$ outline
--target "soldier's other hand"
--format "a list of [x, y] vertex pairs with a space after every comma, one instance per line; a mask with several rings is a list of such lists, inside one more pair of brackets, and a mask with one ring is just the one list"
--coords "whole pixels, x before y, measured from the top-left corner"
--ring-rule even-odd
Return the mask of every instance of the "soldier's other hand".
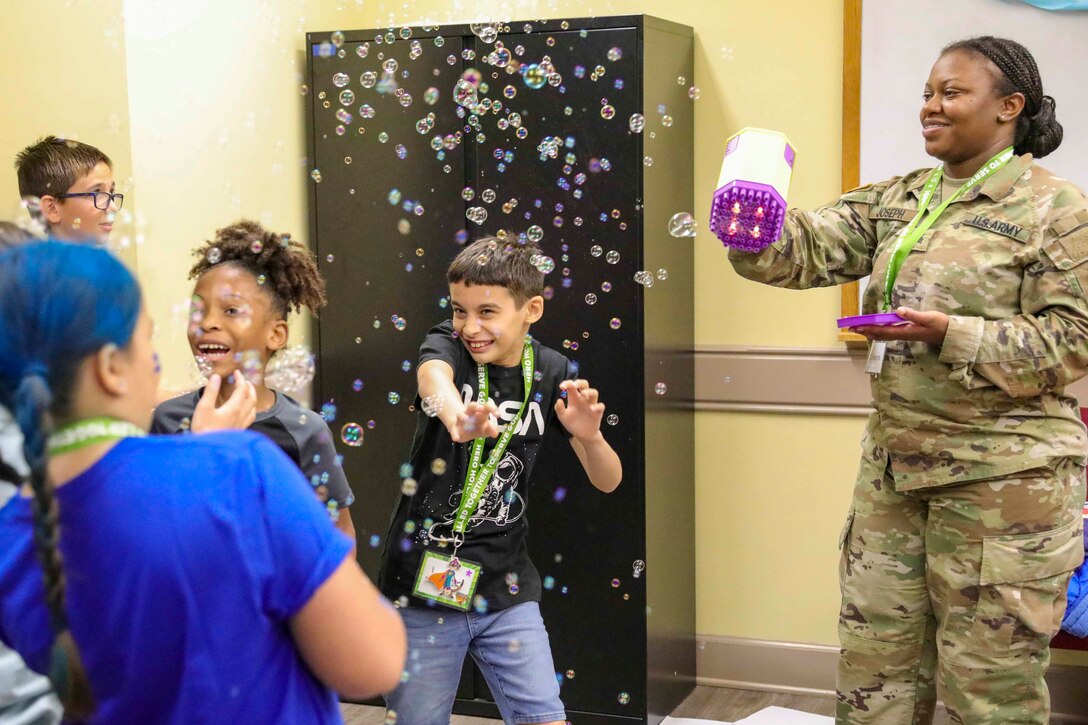
[[853, 327], [852, 331], [862, 335], [871, 341], [903, 340], [924, 342], [940, 346], [943, 342], [949, 325], [949, 316], [939, 311], [919, 311], [904, 307], [898, 307], [896, 313], [909, 322], [904, 324], [888, 325], [869, 325]]

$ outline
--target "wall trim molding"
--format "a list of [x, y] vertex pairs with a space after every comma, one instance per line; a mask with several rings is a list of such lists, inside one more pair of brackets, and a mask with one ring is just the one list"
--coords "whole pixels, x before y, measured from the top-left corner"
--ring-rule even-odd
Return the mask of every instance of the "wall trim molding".
[[[834, 697], [835, 677], [839, 648], [835, 646], [774, 641], [715, 635], [697, 635], [697, 684], [702, 685], [794, 694]], [[1051, 665], [1046, 677], [1052, 700], [1051, 722], [1088, 724], [1088, 689], [1084, 685], [1088, 667]]]
[[[848, 416], [867, 416], [872, 412], [869, 375], [864, 370], [866, 348], [855, 346], [836, 348], [792, 348], [704, 345], [694, 347], [694, 406], [697, 411], [751, 412], [787, 414]], [[1088, 377], [1066, 388], [1081, 401], [1088, 401]]]

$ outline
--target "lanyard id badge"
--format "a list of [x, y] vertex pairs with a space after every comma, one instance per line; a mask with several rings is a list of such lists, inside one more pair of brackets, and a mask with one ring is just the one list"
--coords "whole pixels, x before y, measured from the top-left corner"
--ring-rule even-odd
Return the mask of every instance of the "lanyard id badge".
[[[904, 262], [911, 251], [952, 202], [958, 199], [969, 190], [1006, 165], [1015, 155], [1011, 145], [984, 163], [971, 178], [933, 210], [929, 210], [929, 205], [943, 177], [943, 163], [934, 168], [928, 178], [919, 199], [919, 210], [908, 225], [898, 236], [893, 246], [885, 276], [882, 312], [891, 311], [894, 284]], [[872, 342], [866, 364], [866, 371], [873, 376], [879, 375], [882, 368], [887, 345], [884, 341]]]
[[[436, 536], [437, 522], [428, 531], [429, 539], [444, 544], [452, 543], [454, 548], [452, 556], [446, 556], [433, 551], [425, 551], [413, 587], [413, 595], [464, 611], [468, 610], [483, 569], [482, 565], [457, 557], [457, 551], [463, 543], [468, 526], [492, 477], [519, 426], [529, 402], [535, 370], [535, 362], [531, 339], [527, 336], [524, 344], [521, 364], [524, 387], [523, 402], [516, 416], [506, 426], [484, 463], [483, 457], [484, 441], [481, 437], [473, 440], [461, 501], [451, 526], [451, 537]], [[489, 394], [489, 388], [486, 364], [477, 364], [479, 398], [481, 403], [486, 402]]]

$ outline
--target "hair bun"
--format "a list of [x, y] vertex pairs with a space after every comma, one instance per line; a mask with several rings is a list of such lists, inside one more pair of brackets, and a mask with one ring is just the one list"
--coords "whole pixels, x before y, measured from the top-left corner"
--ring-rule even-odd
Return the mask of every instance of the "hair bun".
[[1043, 157], [1057, 149], [1061, 142], [1064, 134], [1062, 125], [1056, 120], [1056, 104], [1054, 98], [1048, 95], [1043, 95], [1039, 109], [1030, 121], [1024, 143], [1025, 149], [1037, 158]]

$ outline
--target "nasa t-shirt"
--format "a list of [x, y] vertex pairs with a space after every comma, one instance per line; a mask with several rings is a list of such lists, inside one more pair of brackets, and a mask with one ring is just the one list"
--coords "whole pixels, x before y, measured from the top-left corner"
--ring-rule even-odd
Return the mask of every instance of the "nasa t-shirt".
[[[575, 367], [565, 356], [532, 341], [536, 371], [525, 414], [469, 522], [458, 557], [482, 565], [482, 573], [475, 594], [483, 599], [474, 603], [495, 612], [525, 601], [540, 601], [541, 577], [527, 555], [527, 489], [534, 462], [549, 425], [565, 433], [553, 411], [562, 380], [575, 378]], [[441, 420], [424, 415], [417, 397], [417, 425], [410, 461], [419, 488], [413, 496], [402, 495], [394, 513], [383, 554], [379, 582], [383, 593], [393, 601], [405, 596], [412, 607], [428, 606], [427, 601], [411, 595], [424, 550], [450, 556], [452, 546], [440, 547], [430, 534], [448, 538], [464, 486], [471, 443], [455, 444]], [[465, 401], [479, 399], [477, 366], [461, 341], [453, 336], [452, 321], [446, 321], [430, 330], [420, 350], [419, 365], [436, 358], [448, 362], [454, 370], [454, 380]], [[516, 416], [524, 400], [521, 364], [511, 368], [488, 365], [489, 395], [498, 408], [500, 432]], [[485, 440], [484, 461], [498, 438]]]

